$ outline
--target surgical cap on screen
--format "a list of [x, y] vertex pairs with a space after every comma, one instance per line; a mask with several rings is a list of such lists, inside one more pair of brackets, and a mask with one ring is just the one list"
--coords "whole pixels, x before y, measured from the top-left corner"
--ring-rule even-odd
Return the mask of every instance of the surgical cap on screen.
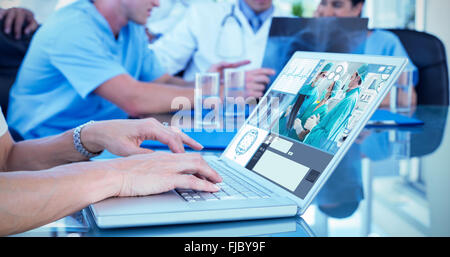
[[362, 82], [364, 82], [367, 76], [368, 72], [368, 68], [369, 68], [368, 64], [365, 64], [361, 66], [357, 71], [357, 72], [360, 77]]
[[324, 66], [321, 72], [326, 72], [330, 71], [332, 67], [332, 63], [328, 63], [328, 64]]

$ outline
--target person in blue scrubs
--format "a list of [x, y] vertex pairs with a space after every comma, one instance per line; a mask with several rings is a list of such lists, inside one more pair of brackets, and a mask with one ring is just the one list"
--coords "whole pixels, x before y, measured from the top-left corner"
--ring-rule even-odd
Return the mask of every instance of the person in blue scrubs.
[[[356, 177], [349, 177], [357, 175], [360, 181], [361, 163], [361, 159], [363, 155], [367, 155], [368, 153], [363, 154], [361, 147], [357, 142], [352, 146], [322, 189], [315, 200], [321, 210], [326, 209], [328, 214], [348, 210], [348, 206], [353, 206], [358, 207], [354, 203], [360, 202], [363, 197], [362, 193], [355, 194], [344, 190], [336, 185], [336, 183], [346, 183], [344, 182], [339, 182], [348, 180], [355, 181]], [[363, 52], [364, 54], [390, 56], [409, 57], [399, 38], [395, 34], [384, 30], [376, 29], [368, 33]], [[316, 17], [361, 17], [362, 11], [365, 1], [363, 0], [321, 0], [314, 15]], [[410, 59], [409, 68], [415, 71], [414, 81], [418, 81], [418, 70]], [[412, 102], [414, 106], [417, 102], [417, 97], [416, 92], [413, 88], [413, 95]], [[386, 97], [381, 106], [389, 106], [390, 97]], [[335, 198], [328, 196], [339, 195], [339, 202]]]
[[319, 99], [309, 106], [308, 106], [304, 112], [298, 115], [296, 120], [294, 123], [294, 128], [297, 135], [297, 139], [303, 141], [310, 131], [308, 119], [315, 118], [319, 121], [329, 113], [329, 107], [328, 103], [330, 99], [334, 98], [341, 88], [341, 81], [333, 81], [327, 89], [325, 93], [324, 91]]
[[365, 80], [368, 72], [368, 65], [364, 63], [352, 76], [346, 89], [346, 94], [344, 99], [342, 100], [324, 117], [320, 121], [311, 131], [305, 139], [304, 143], [326, 151], [329, 151], [333, 145], [337, 142], [347, 126], [352, 113], [355, 108], [360, 96], [360, 87]]
[[[373, 55], [392, 56], [405, 57], [409, 59], [407, 69], [414, 71], [414, 84], [416, 84], [418, 80], [418, 69], [411, 60], [400, 40], [395, 34], [389, 31], [378, 29], [369, 31], [364, 45], [362, 54]], [[365, 1], [366, 0], [321, 0], [314, 14], [315, 17], [361, 17], [362, 11]], [[417, 105], [417, 97], [415, 89], [413, 87], [412, 100], [412, 104]], [[389, 106], [390, 97], [389, 96], [384, 99], [381, 106]]]
[[[168, 75], [152, 50], [148, 49], [148, 40], [144, 27], [152, 9], [159, 4], [158, 0], [139, 1], [127, 0], [120, 1], [116, 0], [79, 0], [55, 12], [36, 33], [21, 66], [10, 94], [10, 104], [8, 112], [8, 122], [26, 139], [36, 138], [58, 134], [92, 120], [124, 119], [130, 116], [139, 117], [154, 113], [162, 113], [174, 111], [171, 106], [173, 100], [179, 96], [194, 103], [194, 88], [186, 86], [194, 84]], [[215, 65], [213, 71], [220, 71], [232, 64]]]
[[325, 117], [328, 112], [328, 101], [336, 96], [337, 93], [342, 85], [340, 81], [335, 81], [330, 84], [326, 91], [321, 93], [322, 96], [311, 104], [305, 108], [304, 112], [300, 112], [297, 116], [297, 118], [301, 120], [301, 123], [304, 128], [307, 119], [313, 116], [316, 116]]
[[290, 107], [288, 109], [279, 121], [279, 134], [288, 136], [292, 138], [299, 139], [293, 127], [295, 119], [298, 115], [302, 115], [308, 106], [312, 105], [319, 97], [319, 93], [317, 87], [324, 78], [325, 80], [332, 66], [332, 63], [327, 63], [312, 82], [306, 85], [302, 86], [298, 93], [294, 104]]

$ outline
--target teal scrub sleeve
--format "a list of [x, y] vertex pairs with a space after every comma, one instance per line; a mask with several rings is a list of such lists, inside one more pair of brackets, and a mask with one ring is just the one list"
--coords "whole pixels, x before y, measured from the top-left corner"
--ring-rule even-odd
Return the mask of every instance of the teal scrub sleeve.
[[350, 97], [351, 98], [345, 98], [337, 105], [321, 120], [317, 126], [313, 128], [313, 129], [305, 140], [305, 143], [314, 146], [318, 148], [323, 148], [324, 144], [329, 142], [335, 140], [338, 134], [344, 130], [348, 120], [349, 116], [352, 112], [355, 106], [356, 102], [354, 98]]
[[57, 38], [54, 46], [49, 49], [49, 58], [52, 65], [61, 72], [61, 73], [84, 100], [92, 91], [107, 81], [119, 75], [128, 73], [118, 60], [114, 58], [114, 55], [108, 51], [101, 40], [95, 37], [94, 33], [91, 34], [87, 33], [80, 35], [67, 33], [67, 36]]
[[150, 82], [155, 80], [161, 77], [165, 74], [167, 73], [165, 68], [161, 63], [158, 58], [155, 54], [153, 50], [148, 48], [149, 47], [145, 47], [144, 52], [144, 57], [140, 79], [140, 81]]

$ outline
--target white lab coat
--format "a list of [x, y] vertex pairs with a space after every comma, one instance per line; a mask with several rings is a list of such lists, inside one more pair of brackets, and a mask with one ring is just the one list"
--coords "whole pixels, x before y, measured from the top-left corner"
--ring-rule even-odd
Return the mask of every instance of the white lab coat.
[[[241, 33], [236, 33], [232, 36], [221, 36], [220, 38], [228, 42], [222, 42], [225, 46], [236, 44], [236, 42], [244, 42], [244, 52], [243, 56], [238, 58], [225, 60], [217, 54], [217, 43], [221, 29], [221, 24], [225, 16], [231, 12], [232, 3], [226, 2], [214, 3], [212, 2], [192, 4], [181, 21], [177, 25], [177, 26], [149, 47], [154, 50], [156, 55], [169, 74], [173, 75], [185, 69], [184, 79], [188, 81], [194, 81], [196, 72], [205, 72], [214, 64], [224, 61], [230, 61], [251, 60], [250, 64], [243, 67], [247, 70], [253, 69], [261, 67], [263, 60], [271, 23], [271, 18], [267, 19], [255, 34], [244, 15], [239, 8], [237, 0], [235, 3], [235, 13], [242, 25]], [[272, 16], [283, 16], [276, 8]]]
[[165, 0], [160, 2], [159, 7], [153, 9], [150, 17], [147, 22], [147, 26], [150, 31], [155, 34], [163, 34], [171, 31], [175, 26], [183, 17], [190, 5], [197, 2], [203, 2], [211, 0]]

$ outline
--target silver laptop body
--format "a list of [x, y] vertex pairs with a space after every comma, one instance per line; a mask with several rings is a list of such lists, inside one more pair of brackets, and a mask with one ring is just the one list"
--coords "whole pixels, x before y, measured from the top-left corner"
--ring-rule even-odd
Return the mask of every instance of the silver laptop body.
[[[342, 54], [303, 52], [296, 52], [286, 65], [263, 98], [220, 157], [216, 156], [205, 156], [205, 160], [224, 178], [220, 192], [214, 193], [198, 192], [191, 190], [173, 190], [162, 194], [143, 197], [110, 198], [88, 206], [94, 221], [99, 228], [112, 228], [226, 221], [289, 217], [303, 214], [384, 98], [407, 64], [407, 58]], [[327, 114], [329, 119], [324, 118], [302, 139], [291, 136], [293, 129], [288, 135], [281, 128], [289, 115], [288, 111], [300, 100], [302, 88], [307, 91], [306, 85], [316, 89], [316, 103], [324, 97], [325, 91], [333, 89], [333, 98], [327, 100]], [[342, 113], [337, 110], [350, 108], [351, 112], [342, 120], [342, 129], [334, 131], [324, 140], [314, 140], [319, 127], [327, 127], [334, 116]], [[353, 74], [358, 71], [366, 78], [357, 91], [345, 89]], [[319, 73], [327, 68], [327, 77], [319, 85], [311, 86]], [[352, 107], [342, 108], [344, 103], [351, 102]]]

